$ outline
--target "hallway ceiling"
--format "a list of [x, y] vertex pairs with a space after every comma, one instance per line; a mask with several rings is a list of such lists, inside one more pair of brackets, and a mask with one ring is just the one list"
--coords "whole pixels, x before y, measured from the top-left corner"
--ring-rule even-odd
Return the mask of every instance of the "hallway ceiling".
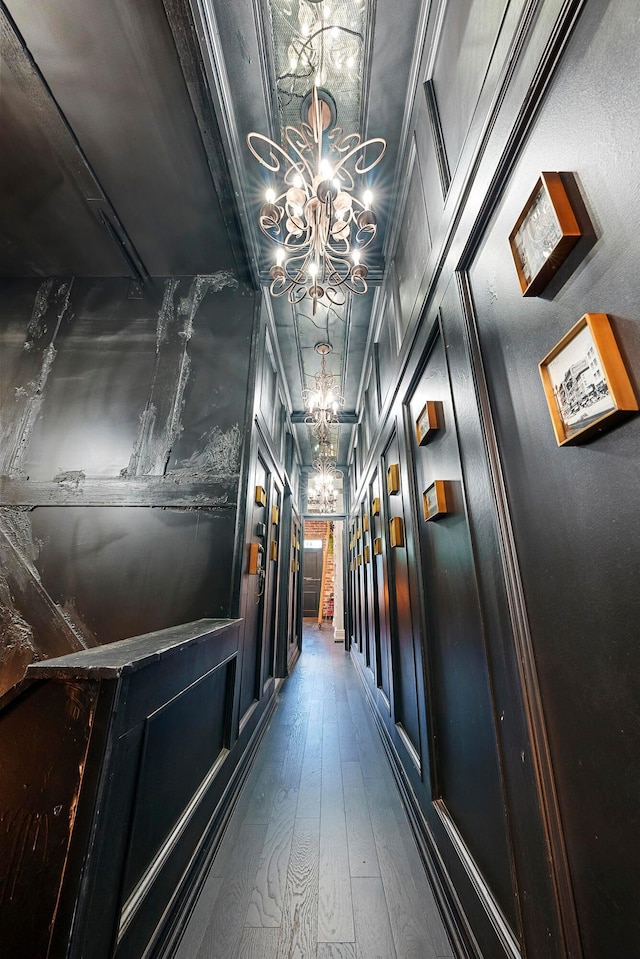
[[328, 340], [333, 346], [327, 365], [338, 377], [346, 399], [344, 421], [339, 429], [338, 462], [345, 462], [354, 421], [376, 288], [382, 280], [399, 163], [403, 163], [403, 122], [421, 0], [405, 0], [400, 18], [397, 4], [376, 0], [70, 0], [58, 5], [44, 0], [0, 0], [0, 276], [130, 275], [144, 282], [147, 275], [192, 274], [231, 270], [248, 282], [267, 284], [273, 253], [258, 228], [257, 213], [265, 189], [264, 172], [245, 147], [246, 134], [253, 130], [279, 140], [283, 123], [299, 123], [301, 101], [310, 88], [309, 73], [315, 68], [336, 101], [338, 126], [349, 132], [385, 137], [389, 145], [374, 182], [379, 235], [367, 252], [370, 287], [368, 295], [351, 298], [343, 309], [320, 309], [314, 318], [306, 301], [293, 308], [284, 297], [270, 301], [299, 447], [306, 465], [314, 458], [302, 414], [301, 391], [320, 364], [313, 345]]

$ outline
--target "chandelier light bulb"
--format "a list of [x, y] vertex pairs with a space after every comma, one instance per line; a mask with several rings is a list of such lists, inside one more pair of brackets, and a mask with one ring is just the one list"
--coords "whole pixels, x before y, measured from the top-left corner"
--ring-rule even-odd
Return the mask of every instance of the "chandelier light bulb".
[[353, 262], [356, 266], [360, 264], [360, 253], [358, 250], [354, 250], [352, 254], [352, 260]]
[[276, 252], [276, 262], [278, 266], [282, 266], [284, 261], [285, 255], [283, 248], [278, 248]]
[[302, 177], [298, 174], [296, 174], [293, 178], [293, 185], [298, 189], [300, 189], [303, 185], [303, 181]]
[[370, 209], [373, 199], [373, 195], [370, 190], [366, 190], [363, 196], [363, 204], [365, 209]]
[[268, 188], [265, 194], [266, 200], [268, 203], [272, 203], [275, 201], [276, 197], [275, 192], [272, 188]]
[[320, 175], [328, 179], [333, 179], [333, 170], [329, 162], [326, 158], [323, 158], [320, 163], [319, 170]]
[[313, 263], [310, 263], [308, 271], [310, 276], [314, 279], [317, 274], [317, 266], [315, 262], [311, 262]]

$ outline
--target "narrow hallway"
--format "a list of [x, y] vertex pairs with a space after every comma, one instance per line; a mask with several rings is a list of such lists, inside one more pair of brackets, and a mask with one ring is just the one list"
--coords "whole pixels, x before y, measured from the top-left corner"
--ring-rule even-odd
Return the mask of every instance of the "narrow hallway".
[[332, 633], [308, 625], [304, 631], [303, 651], [291, 678], [287, 681], [178, 950], [176, 959], [439, 959], [452, 953], [381, 742], [375, 729], [359, 680], [342, 644], [335, 644]]

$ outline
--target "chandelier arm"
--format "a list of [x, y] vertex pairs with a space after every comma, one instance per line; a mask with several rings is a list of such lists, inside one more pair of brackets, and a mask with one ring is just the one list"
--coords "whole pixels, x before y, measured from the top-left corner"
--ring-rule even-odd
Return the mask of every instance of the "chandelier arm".
[[[313, 155], [314, 149], [314, 144], [308, 135], [313, 133], [312, 129], [306, 124], [302, 124], [299, 129], [289, 125], [284, 128], [284, 137], [285, 141], [297, 155], [302, 163], [308, 175], [309, 181], [312, 182], [314, 177], [314, 172], [310, 162], [305, 154]], [[298, 168], [297, 162], [289, 157], [292, 166]]]
[[354, 169], [357, 174], [364, 174], [375, 168], [382, 159], [386, 151], [387, 144], [385, 140], [379, 136], [375, 138], [371, 138], [356, 145], [343, 156], [334, 170], [334, 174], [338, 173], [347, 162], [359, 153], [365, 154], [366, 149], [374, 145], [378, 147], [379, 151], [374, 160], [364, 166], [364, 155], [359, 158], [354, 165]]
[[345, 285], [349, 291], [357, 295], [364, 295], [368, 290], [368, 285], [365, 278], [359, 275], [355, 275], [351, 274], [349, 278], [345, 283]]
[[[281, 169], [282, 162], [276, 154], [279, 154], [286, 162], [288, 167], [296, 165], [296, 161], [291, 157], [285, 149], [266, 136], [256, 132], [251, 132], [246, 136], [247, 144], [251, 152], [258, 162], [271, 172], [276, 173]], [[263, 156], [254, 145], [254, 141], [259, 144], [266, 144], [269, 149], [269, 154], [270, 162]]]

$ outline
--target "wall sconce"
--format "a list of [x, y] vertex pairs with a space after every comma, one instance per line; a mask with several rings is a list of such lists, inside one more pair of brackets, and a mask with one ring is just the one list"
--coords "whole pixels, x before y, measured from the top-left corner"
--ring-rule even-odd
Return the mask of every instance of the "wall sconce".
[[389, 495], [394, 495], [400, 492], [400, 475], [399, 464], [390, 464], [387, 470], [387, 490]]
[[427, 401], [416, 421], [416, 435], [417, 441], [419, 446], [426, 445], [433, 437], [433, 433], [439, 429], [438, 414], [438, 407], [441, 405], [435, 401]]
[[448, 507], [446, 493], [446, 485], [445, 481], [437, 480], [422, 493], [423, 503], [423, 512], [425, 521], [430, 521], [448, 513]]
[[404, 529], [402, 517], [397, 516], [390, 519], [390, 541], [392, 548], [404, 547]]

